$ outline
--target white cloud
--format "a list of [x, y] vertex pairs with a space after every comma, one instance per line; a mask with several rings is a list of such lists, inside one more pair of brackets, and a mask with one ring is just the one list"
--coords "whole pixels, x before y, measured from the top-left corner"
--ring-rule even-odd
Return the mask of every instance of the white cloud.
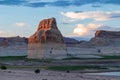
[[85, 34], [89, 31], [88, 30], [84, 25], [80, 24], [78, 24], [76, 28], [75, 28], [73, 33], [78, 35], [80, 36], [87, 35]]
[[22, 22], [19, 22], [15, 23], [15, 26], [20, 27], [26, 27], [31, 26], [29, 24]]
[[79, 36], [92, 36], [90, 35], [94, 32], [92, 31], [95, 31], [103, 25], [97, 24], [95, 24], [91, 23], [87, 25], [79, 24], [77, 26], [74, 30], [73, 33]]
[[74, 12], [68, 12], [64, 13], [66, 12], [61, 12], [61, 14], [69, 18], [76, 20], [81, 20], [88, 19], [92, 19], [98, 21], [102, 21], [114, 19], [120, 19], [120, 11], [109, 12], [99, 11], [91, 11], [89, 12], [76, 12], [78, 13]]

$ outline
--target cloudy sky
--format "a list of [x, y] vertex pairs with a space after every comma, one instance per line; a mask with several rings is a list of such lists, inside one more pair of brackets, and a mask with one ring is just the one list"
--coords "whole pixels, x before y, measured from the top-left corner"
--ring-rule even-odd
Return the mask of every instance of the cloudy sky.
[[33, 34], [36, 30], [40, 21], [43, 19], [48, 18], [54, 17], [56, 18], [58, 27], [64, 36], [70, 37], [74, 37], [89, 38], [93, 36], [96, 30], [113, 30], [120, 31], [120, 0], [0, 0], [0, 37], [18, 36], [18, 35], [23, 37], [28, 37]]

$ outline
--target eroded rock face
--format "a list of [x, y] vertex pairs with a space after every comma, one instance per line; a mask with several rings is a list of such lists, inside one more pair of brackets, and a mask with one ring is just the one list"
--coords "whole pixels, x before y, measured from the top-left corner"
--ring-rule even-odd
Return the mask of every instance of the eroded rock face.
[[31, 36], [28, 38], [28, 45], [29, 49], [28, 54], [28, 58], [40, 58], [38, 59], [45, 58], [61, 58], [65, 56], [67, 54], [66, 49], [66, 45], [64, 44], [64, 40], [62, 35], [58, 29], [57, 26], [55, 18], [51, 18], [49, 19], [45, 19], [41, 21], [36, 32]]

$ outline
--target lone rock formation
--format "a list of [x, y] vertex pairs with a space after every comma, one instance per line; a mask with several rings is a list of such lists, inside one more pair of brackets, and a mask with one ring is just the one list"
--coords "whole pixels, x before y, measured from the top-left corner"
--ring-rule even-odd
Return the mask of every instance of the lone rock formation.
[[67, 49], [65, 44], [64, 41], [63, 37], [59, 30], [58, 30], [55, 18], [48, 18], [50, 19], [45, 19], [41, 21], [36, 32], [33, 35], [28, 38], [28, 58], [44, 59], [48, 58], [59, 59], [66, 57], [67, 53]]

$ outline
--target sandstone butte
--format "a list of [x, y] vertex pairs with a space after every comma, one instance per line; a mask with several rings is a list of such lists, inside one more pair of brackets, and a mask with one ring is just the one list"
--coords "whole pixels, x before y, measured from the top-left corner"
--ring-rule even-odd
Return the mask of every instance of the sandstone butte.
[[52, 59], [50, 58], [55, 59], [61, 59], [65, 57], [66, 57], [67, 53], [67, 49], [65, 44], [64, 41], [63, 37], [57, 26], [55, 18], [48, 18], [50, 19], [45, 19], [41, 21], [36, 32], [31, 36], [28, 39], [28, 58], [43, 59], [47, 59], [49, 58]]

